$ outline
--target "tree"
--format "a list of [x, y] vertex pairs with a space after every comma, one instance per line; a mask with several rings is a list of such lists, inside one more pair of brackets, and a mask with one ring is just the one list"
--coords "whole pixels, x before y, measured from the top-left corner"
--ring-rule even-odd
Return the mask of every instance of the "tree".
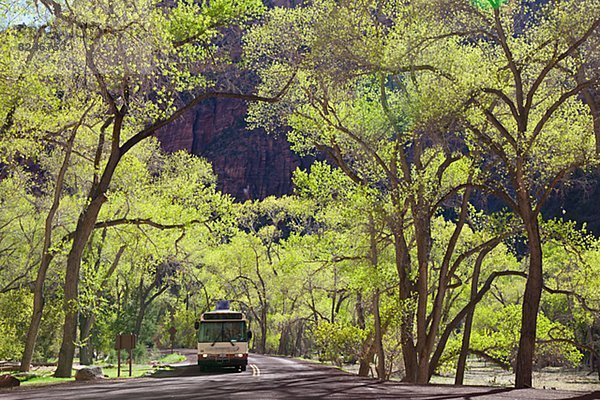
[[[541, 207], [554, 188], [574, 170], [593, 163], [593, 139], [591, 120], [576, 96], [598, 80], [592, 71], [578, 84], [575, 73], [585, 55], [583, 45], [591, 41], [600, 21], [594, 17], [595, 3], [564, 1], [557, 5], [528, 9], [513, 2], [501, 7], [493, 1], [488, 8], [456, 2], [449, 6], [457, 12], [448, 17], [438, 9], [448, 9], [448, 3], [416, 3], [399, 8], [387, 3], [360, 4], [322, 2], [308, 11], [273, 11], [269, 24], [292, 32], [288, 41], [281, 42], [269, 37], [269, 28], [258, 29], [250, 42], [251, 49], [274, 63], [263, 69], [268, 88], [268, 77], [284, 65], [298, 65], [302, 72], [287, 106], [276, 110], [293, 129], [290, 137], [298, 149], [314, 147], [326, 152], [358, 184], [374, 181], [388, 190], [394, 213], [398, 262], [403, 302], [417, 294], [417, 304], [406, 320], [416, 319], [417, 336], [413, 347], [410, 329], [406, 329], [404, 358], [413, 380], [424, 382], [428, 379], [429, 359], [439, 327], [443, 303], [451, 277], [449, 264], [464, 222], [457, 221], [456, 236], [449, 243], [437, 286], [432, 315], [427, 319], [428, 268], [431, 251], [431, 218], [442, 203], [461, 193], [463, 205], [468, 203], [469, 187], [497, 195], [522, 219], [528, 241], [530, 265], [522, 319], [523, 327], [517, 367], [516, 387], [530, 386], [536, 319], [542, 284], [542, 259], [538, 219]], [[417, 280], [411, 284], [409, 277], [411, 255], [404, 225], [408, 222], [412, 225], [416, 247]], [[441, 178], [452, 176], [449, 172], [461, 165], [468, 165], [463, 156], [467, 154], [476, 161], [471, 170], [445, 188]], [[257, 112], [254, 120], [270, 127], [273, 120]], [[521, 19], [525, 12], [533, 20], [527, 24]], [[568, 126], [569, 147], [563, 143]], [[551, 151], [561, 146], [562, 154]], [[470, 71], [486, 71], [485, 76]]]
[[[471, 42], [481, 55], [471, 66], [471, 70], [486, 71], [485, 76], [476, 77], [477, 84], [469, 103], [467, 127], [472, 134], [471, 153], [482, 156], [481, 165], [490, 172], [489, 182], [484, 185], [489, 192], [498, 196], [523, 220], [527, 241], [529, 260], [528, 276], [522, 311], [522, 327], [516, 364], [516, 388], [531, 387], [532, 367], [536, 336], [536, 324], [543, 283], [543, 259], [539, 222], [541, 207], [558, 184], [568, 178], [573, 171], [594, 165], [594, 132], [590, 115], [578, 98], [585, 89], [592, 87], [599, 79], [591, 70], [582, 80], [578, 74], [583, 60], [590, 56], [583, 50], [597, 35], [600, 24], [597, 11], [598, 4], [593, 2], [561, 1], [538, 9], [517, 7], [516, 2], [497, 7], [466, 10], [454, 23], [477, 30], [477, 36], [469, 35]], [[536, 23], [522, 21], [524, 12]], [[474, 79], [466, 75], [457, 75], [458, 79]]]
[[[421, 33], [431, 9], [419, 3], [398, 8], [389, 3], [322, 2], [310, 9], [271, 12], [267, 25], [252, 31], [249, 48], [261, 60], [268, 58], [273, 62], [262, 68], [266, 88], [283, 63], [293, 65], [301, 71], [283, 106], [255, 106], [252, 119], [270, 128], [277, 115], [292, 128], [289, 137], [298, 151], [309, 151], [315, 149], [325, 152], [356, 185], [375, 191], [393, 240], [399, 284], [398, 290], [403, 310], [402, 338], [403, 354], [407, 381], [426, 383], [431, 375], [430, 361], [441, 326], [444, 306], [458, 267], [484, 244], [479, 243], [459, 256], [455, 254], [461, 241], [467, 219], [472, 186], [479, 181], [477, 168], [464, 155], [459, 134], [462, 124], [461, 98], [471, 88], [440, 77], [444, 73], [432, 65], [429, 52], [417, 53], [407, 49], [415, 38], [413, 32]], [[454, 231], [435, 251], [442, 253], [439, 273], [434, 271], [433, 231], [437, 215], [444, 207], [456, 209]], [[283, 29], [290, 30], [293, 43], [277, 41], [274, 35]], [[432, 295], [434, 300], [428, 312], [428, 302]]]
[[88, 96], [89, 101], [100, 100], [103, 110], [96, 118], [102, 127], [98, 135], [99, 150], [95, 159], [94, 177], [86, 203], [79, 216], [67, 262], [65, 282], [65, 321], [63, 339], [56, 376], [70, 376], [77, 325], [76, 306], [79, 274], [82, 255], [109, 191], [113, 176], [123, 156], [138, 144], [206, 98], [217, 96], [254, 100], [277, 101], [277, 96], [268, 98], [236, 93], [224, 93], [200, 72], [209, 72], [214, 67], [206, 60], [218, 60], [218, 55], [212, 53], [211, 43], [219, 34], [218, 28], [232, 24], [243, 23], [259, 13], [263, 6], [257, 1], [234, 2], [218, 1], [200, 5], [190, 2], [180, 2], [176, 7], [158, 7], [151, 1], [142, 0], [116, 6], [110, 1], [79, 2], [67, 3], [51, 0], [41, 0], [41, 4], [49, 15], [51, 34], [60, 38], [65, 51], [58, 58], [66, 68], [66, 76], [75, 77], [81, 93]]

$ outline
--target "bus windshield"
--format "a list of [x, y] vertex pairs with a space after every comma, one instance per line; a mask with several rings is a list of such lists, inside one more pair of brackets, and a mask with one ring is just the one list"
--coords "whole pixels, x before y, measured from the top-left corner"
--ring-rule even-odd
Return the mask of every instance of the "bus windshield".
[[212, 343], [219, 342], [246, 342], [245, 321], [202, 321], [198, 334], [198, 342], [208, 342]]

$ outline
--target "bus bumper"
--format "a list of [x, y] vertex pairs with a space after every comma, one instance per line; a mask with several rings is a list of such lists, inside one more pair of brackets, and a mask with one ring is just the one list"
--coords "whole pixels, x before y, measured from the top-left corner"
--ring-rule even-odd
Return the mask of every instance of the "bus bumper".
[[226, 355], [222, 356], [214, 355], [207, 355], [205, 358], [203, 354], [198, 354], [198, 365], [202, 368], [215, 368], [234, 367], [238, 368], [242, 367], [246, 367], [248, 363], [248, 358], [247, 354], [243, 354], [241, 358], [237, 355]]

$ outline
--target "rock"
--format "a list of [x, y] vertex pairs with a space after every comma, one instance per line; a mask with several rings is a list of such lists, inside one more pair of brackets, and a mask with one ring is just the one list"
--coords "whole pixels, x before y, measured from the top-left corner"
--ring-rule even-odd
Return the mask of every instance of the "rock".
[[247, 107], [243, 101], [230, 99], [212, 99], [201, 103], [161, 130], [156, 135], [163, 149], [169, 152], [183, 150], [203, 157], [211, 162], [218, 179], [218, 189], [233, 196], [240, 201], [251, 199], [262, 199], [270, 195], [278, 196], [291, 193], [292, 187], [291, 174], [298, 167], [307, 168], [313, 160], [309, 158], [301, 158], [292, 152], [283, 132], [278, 136], [268, 135], [263, 129], [247, 130], [245, 122]]
[[75, 375], [75, 381], [89, 381], [99, 379], [103, 379], [104, 377], [101, 367], [85, 367], [78, 370]]
[[0, 388], [6, 388], [20, 386], [20, 382], [18, 379], [11, 375], [6, 374], [4, 375], [0, 375]]

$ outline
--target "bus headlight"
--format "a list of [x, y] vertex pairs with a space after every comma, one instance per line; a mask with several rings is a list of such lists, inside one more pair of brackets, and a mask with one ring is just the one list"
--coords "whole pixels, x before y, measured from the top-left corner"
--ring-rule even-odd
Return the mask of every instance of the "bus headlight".
[[245, 357], [244, 356], [244, 354], [240, 353], [235, 355], [238, 357], [241, 358]]
[[208, 356], [209, 355], [205, 353], [203, 354], [202, 355], [203, 358], [207, 358]]

